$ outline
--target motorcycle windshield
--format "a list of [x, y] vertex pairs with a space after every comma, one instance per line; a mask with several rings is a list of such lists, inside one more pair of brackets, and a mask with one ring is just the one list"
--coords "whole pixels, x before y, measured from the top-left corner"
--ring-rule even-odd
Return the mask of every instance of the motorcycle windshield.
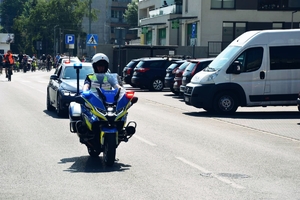
[[97, 80], [97, 82], [101, 85], [99, 86], [104, 85], [108, 85], [108, 83], [111, 87], [115, 88], [115, 87], [118, 83], [118, 74], [114, 73], [95, 73]]

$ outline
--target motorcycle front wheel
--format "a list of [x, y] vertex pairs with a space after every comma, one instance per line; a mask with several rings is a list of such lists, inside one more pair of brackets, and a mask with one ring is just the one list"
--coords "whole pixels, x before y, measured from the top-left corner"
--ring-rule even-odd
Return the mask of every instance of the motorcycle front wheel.
[[105, 136], [104, 144], [103, 159], [106, 166], [112, 166], [114, 164], [116, 152], [116, 136], [115, 134], [107, 133]]

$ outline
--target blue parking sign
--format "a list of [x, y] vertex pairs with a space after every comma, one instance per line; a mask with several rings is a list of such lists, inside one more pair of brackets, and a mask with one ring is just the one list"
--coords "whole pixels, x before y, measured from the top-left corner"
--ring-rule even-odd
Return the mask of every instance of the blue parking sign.
[[195, 38], [196, 36], [196, 23], [193, 23], [192, 26], [191, 38]]
[[75, 44], [75, 35], [73, 34], [66, 34], [65, 37], [65, 44]]

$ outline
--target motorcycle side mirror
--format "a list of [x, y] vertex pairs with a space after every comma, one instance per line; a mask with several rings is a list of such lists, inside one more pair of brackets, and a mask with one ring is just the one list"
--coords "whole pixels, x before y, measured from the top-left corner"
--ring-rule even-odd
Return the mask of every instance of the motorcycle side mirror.
[[53, 80], [57, 80], [58, 78], [59, 77], [55, 74], [54, 74], [50, 76], [50, 79]]
[[132, 104], [134, 104], [138, 101], [138, 97], [133, 97], [131, 101]]
[[75, 102], [80, 104], [84, 104], [85, 102], [85, 100], [80, 96], [76, 96], [75, 98]]

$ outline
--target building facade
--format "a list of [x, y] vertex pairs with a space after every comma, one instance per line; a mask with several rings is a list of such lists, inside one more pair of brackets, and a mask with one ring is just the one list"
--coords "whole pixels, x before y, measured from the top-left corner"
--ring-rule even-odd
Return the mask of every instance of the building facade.
[[84, 18], [82, 26], [83, 26], [83, 31], [89, 34], [98, 34], [98, 44], [113, 44], [117, 43], [116, 39], [117, 40], [119, 36], [115, 33], [117, 28], [124, 29], [125, 34], [123, 38], [124, 39], [124, 43], [136, 38], [136, 32], [129, 31], [129, 26], [126, 22], [123, 16], [128, 4], [131, 3], [131, 0], [109, 0], [103, 1], [95, 0], [91, 2], [91, 8], [96, 9], [97, 15], [97, 21], [90, 21], [88, 17]]
[[300, 14], [300, 0], [254, 0], [250, 1], [240, 0], [139, 0], [139, 4], [138, 15], [139, 19], [141, 43], [151, 45], [160, 45], [197, 46], [207, 47], [209, 56], [215, 56], [233, 40], [244, 32], [252, 30], [275, 29], [280, 29], [299, 28]]

